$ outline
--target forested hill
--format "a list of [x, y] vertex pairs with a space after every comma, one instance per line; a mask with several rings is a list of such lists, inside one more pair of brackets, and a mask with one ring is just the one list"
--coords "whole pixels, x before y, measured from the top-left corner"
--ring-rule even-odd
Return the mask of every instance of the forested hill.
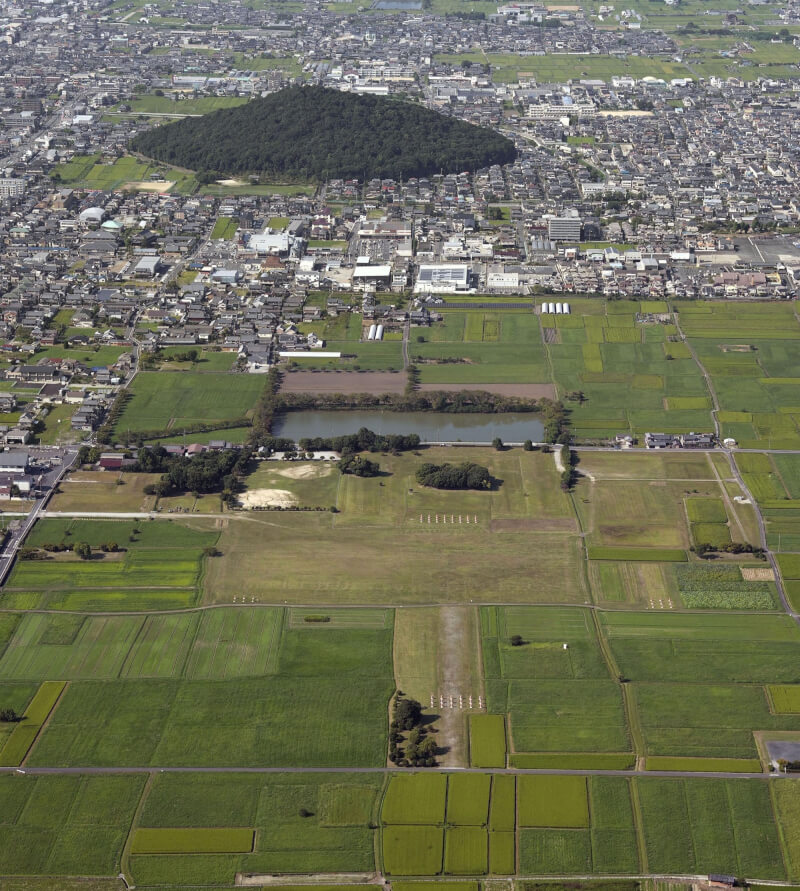
[[254, 173], [308, 179], [343, 178], [405, 178], [447, 172], [473, 171], [491, 164], [512, 162], [517, 155], [512, 141], [492, 130], [451, 118], [411, 103], [398, 100], [344, 93], [324, 87], [292, 87], [240, 106], [162, 126], [136, 136], [131, 145], [135, 151], [167, 163], [207, 173], [234, 174]]

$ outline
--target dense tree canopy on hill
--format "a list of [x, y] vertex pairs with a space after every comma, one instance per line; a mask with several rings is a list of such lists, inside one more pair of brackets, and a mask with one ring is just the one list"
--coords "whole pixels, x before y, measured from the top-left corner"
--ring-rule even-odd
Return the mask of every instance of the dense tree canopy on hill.
[[516, 155], [514, 144], [500, 133], [451, 118], [412, 103], [378, 97], [357, 95], [318, 87], [292, 87], [242, 105], [155, 128], [134, 138], [131, 148], [151, 158], [198, 171], [234, 175], [255, 173], [273, 176], [310, 179], [391, 177], [397, 179], [446, 172], [472, 171], [491, 164], [512, 162]]
[[432, 463], [424, 463], [416, 470], [416, 480], [422, 485], [434, 488], [448, 490], [491, 489], [495, 482], [487, 468], [472, 462], [466, 462], [457, 465], [445, 463], [439, 465]]

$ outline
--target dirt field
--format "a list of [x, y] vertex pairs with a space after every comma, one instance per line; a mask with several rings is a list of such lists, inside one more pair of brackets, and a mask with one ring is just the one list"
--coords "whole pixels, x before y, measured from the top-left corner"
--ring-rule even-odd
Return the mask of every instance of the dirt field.
[[407, 380], [406, 375], [401, 373], [383, 372], [360, 373], [356, 372], [300, 372], [288, 372], [284, 377], [281, 387], [281, 392], [292, 393], [363, 393], [376, 394], [404, 392]]
[[123, 188], [150, 192], [165, 193], [175, 184], [174, 181], [144, 182], [138, 181], [126, 182]]
[[418, 388], [419, 392], [444, 391], [484, 391], [504, 396], [536, 399], [541, 398], [556, 399], [555, 385], [549, 384], [529, 384], [475, 383], [473, 384], [420, 384]]

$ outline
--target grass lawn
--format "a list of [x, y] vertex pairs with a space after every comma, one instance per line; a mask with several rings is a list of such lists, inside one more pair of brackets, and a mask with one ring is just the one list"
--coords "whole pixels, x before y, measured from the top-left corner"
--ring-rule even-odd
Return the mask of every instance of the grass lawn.
[[[265, 383], [256, 375], [245, 375], [148, 372], [138, 374], [131, 387], [133, 397], [124, 409], [116, 426], [117, 433], [170, 428], [180, 434], [181, 424], [227, 420], [246, 416], [253, 409]], [[216, 438], [225, 438], [222, 430]]]
[[59, 484], [59, 488], [49, 504], [50, 509], [56, 511], [141, 512], [150, 510], [155, 506], [156, 496], [144, 495], [143, 488], [147, 485], [157, 482], [160, 478], [160, 474], [138, 474], [103, 471], [73, 471]]
[[[495, 535], [479, 527], [443, 527], [417, 530], [411, 525], [401, 530], [392, 524], [368, 526], [342, 522], [324, 513], [295, 514], [283, 512], [250, 523], [232, 522], [221, 533], [219, 546], [224, 556], [209, 562], [205, 577], [206, 600], [227, 603], [234, 595], [256, 596], [263, 602], [337, 603], [341, 604], [428, 603], [433, 589], [439, 602], [462, 602], [466, 599], [528, 601], [534, 598], [576, 601], [584, 599], [581, 580], [577, 572], [579, 558], [578, 541], [562, 535], [538, 534], [535, 539], [536, 551], [530, 552], [530, 535], [519, 533]], [[283, 573], [286, 564], [292, 565], [291, 580]], [[315, 542], [310, 560], [307, 541]]]
[[68, 404], [64, 404], [52, 407], [44, 419], [44, 428], [38, 435], [39, 443], [43, 445], [53, 445], [77, 442], [84, 434], [80, 431], [76, 431], [71, 428], [70, 421], [78, 406]]

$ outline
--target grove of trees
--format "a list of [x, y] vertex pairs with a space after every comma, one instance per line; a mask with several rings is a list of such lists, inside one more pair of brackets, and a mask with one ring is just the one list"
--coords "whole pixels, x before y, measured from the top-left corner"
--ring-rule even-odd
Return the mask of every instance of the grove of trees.
[[453, 490], [487, 490], [492, 488], [496, 481], [491, 475], [487, 468], [472, 462], [465, 462], [457, 465], [446, 463], [439, 465], [427, 462], [420, 466], [416, 472], [416, 481], [422, 485], [438, 489]]
[[161, 161], [198, 171], [204, 179], [256, 173], [270, 177], [309, 179], [389, 177], [399, 179], [448, 172], [474, 171], [487, 166], [512, 162], [517, 156], [513, 142], [496, 131], [474, 125], [398, 99], [353, 94], [315, 86], [293, 86], [238, 107], [219, 110], [198, 118], [188, 118], [141, 133], [130, 143], [133, 150]]

